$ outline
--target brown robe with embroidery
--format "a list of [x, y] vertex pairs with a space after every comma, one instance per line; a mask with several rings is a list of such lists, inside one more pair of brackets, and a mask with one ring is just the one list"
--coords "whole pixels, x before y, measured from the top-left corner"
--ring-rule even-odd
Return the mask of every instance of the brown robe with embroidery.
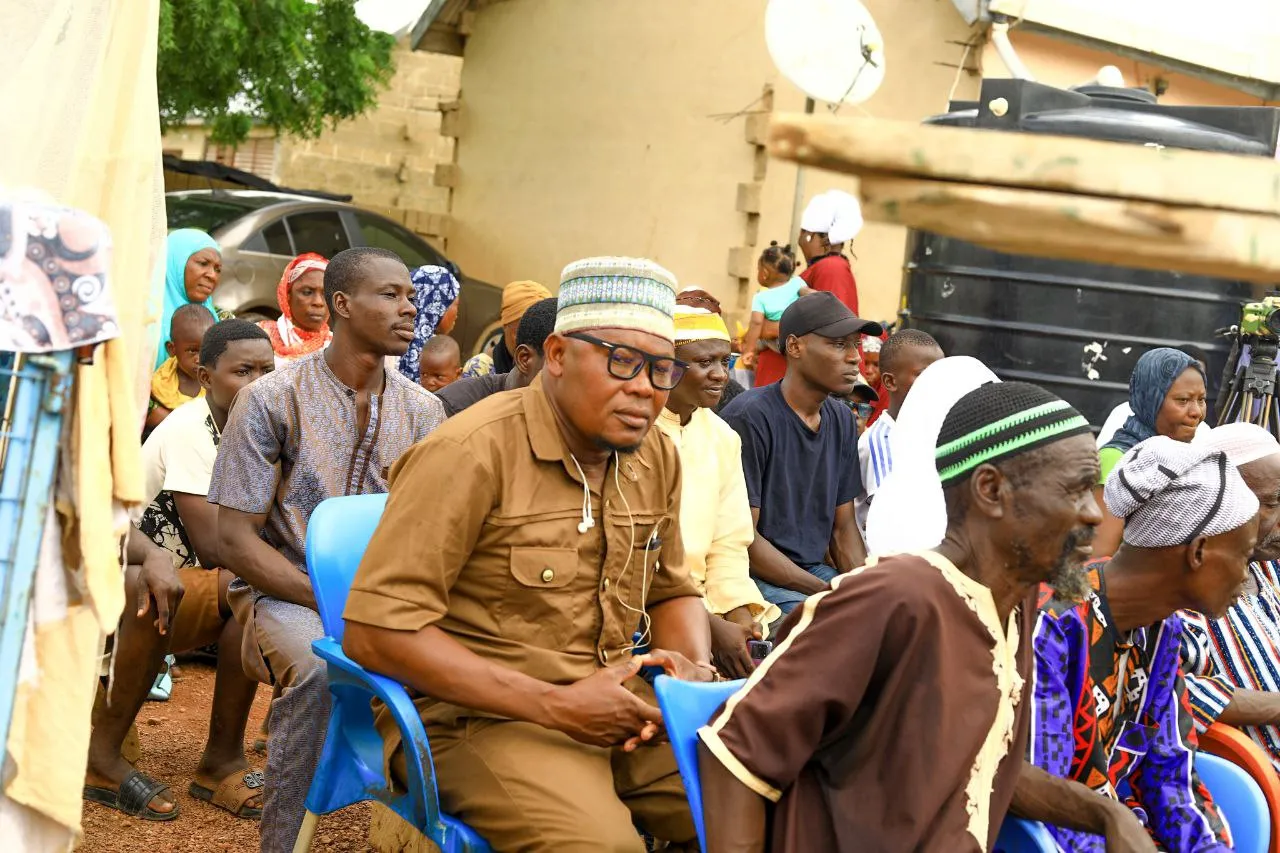
[[[1010, 803], [1025, 750], [1030, 714], [1021, 693], [1031, 671], [1034, 591], [1012, 615], [999, 643], [993, 632], [1001, 630], [989, 591], [933, 552], [926, 555], [893, 556], [836, 579], [832, 591], [810, 598], [791, 632], [753, 677], [699, 733], [714, 755], [746, 785], [773, 802], [769, 830], [771, 851], [825, 851], [962, 853], [991, 849]], [[967, 790], [985, 787], [977, 778], [979, 754], [989, 737], [985, 796], [972, 797]]]

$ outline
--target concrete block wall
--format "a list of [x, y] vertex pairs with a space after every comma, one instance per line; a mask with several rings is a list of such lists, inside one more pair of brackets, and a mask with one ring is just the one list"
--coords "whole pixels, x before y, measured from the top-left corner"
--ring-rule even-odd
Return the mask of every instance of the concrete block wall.
[[417, 232], [440, 241], [446, 236], [450, 197], [449, 188], [435, 185], [436, 165], [453, 163], [455, 140], [441, 135], [442, 104], [452, 104], [459, 96], [462, 59], [456, 57], [411, 51], [405, 42], [396, 47], [397, 71], [388, 89], [384, 90], [375, 109], [325, 132], [315, 140], [281, 139], [276, 176], [281, 185], [353, 195], [354, 203], [389, 216]]

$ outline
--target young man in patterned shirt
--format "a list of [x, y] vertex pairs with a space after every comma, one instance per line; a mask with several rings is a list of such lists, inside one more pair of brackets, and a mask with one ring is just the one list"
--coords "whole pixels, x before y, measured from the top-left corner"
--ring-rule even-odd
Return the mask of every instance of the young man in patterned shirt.
[[305, 542], [309, 515], [322, 500], [335, 496], [386, 492], [388, 471], [404, 451], [444, 421], [443, 407], [435, 396], [384, 364], [387, 357], [404, 355], [414, 337], [413, 285], [406, 265], [391, 251], [373, 248], [355, 248], [336, 254], [325, 271], [324, 286], [334, 336], [330, 346], [294, 361], [246, 389], [237, 400], [222, 438], [208, 501], [216, 505], [219, 548], [224, 564], [238, 576], [229, 589], [233, 608], [244, 626], [243, 665], [262, 682], [281, 685], [280, 696], [272, 701], [261, 844], [262, 851], [291, 851], [305, 814], [304, 801], [321, 752], [330, 705], [324, 664], [312, 654], [311, 642], [324, 634], [306, 567]]

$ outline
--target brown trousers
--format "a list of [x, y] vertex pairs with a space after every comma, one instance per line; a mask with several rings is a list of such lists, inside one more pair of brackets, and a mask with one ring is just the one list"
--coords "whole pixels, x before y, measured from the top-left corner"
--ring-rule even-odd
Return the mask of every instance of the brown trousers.
[[[427, 722], [442, 810], [466, 823], [488, 841], [497, 853], [550, 853], [643, 853], [645, 847], [635, 825], [659, 839], [682, 844], [692, 843], [696, 835], [672, 750], [667, 743], [630, 752], [581, 744], [564, 734], [530, 723], [482, 718], [464, 718], [454, 726]], [[403, 754], [398, 752], [393, 761], [393, 772], [403, 780]]]

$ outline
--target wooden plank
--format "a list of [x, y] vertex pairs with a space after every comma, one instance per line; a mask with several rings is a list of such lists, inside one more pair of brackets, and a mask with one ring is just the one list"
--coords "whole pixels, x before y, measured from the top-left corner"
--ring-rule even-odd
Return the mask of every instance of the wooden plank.
[[865, 175], [860, 187], [865, 218], [939, 233], [1006, 252], [1273, 283], [1280, 278], [1280, 217], [1041, 191], [871, 175]]
[[854, 175], [883, 174], [917, 178], [1068, 192], [1085, 195], [1135, 199], [1184, 206], [1280, 215], [1280, 162], [1267, 158], [1193, 151], [1065, 137], [924, 125], [899, 121], [783, 114], [774, 116], [770, 133], [770, 152], [774, 157]]

